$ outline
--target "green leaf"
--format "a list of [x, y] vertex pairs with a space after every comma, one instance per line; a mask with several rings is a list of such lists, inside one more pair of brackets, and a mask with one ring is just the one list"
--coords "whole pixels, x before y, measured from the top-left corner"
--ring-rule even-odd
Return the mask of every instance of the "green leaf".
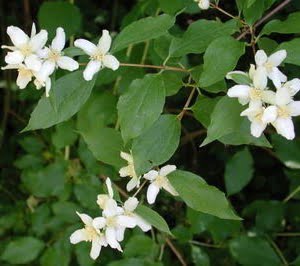
[[143, 205], [139, 205], [135, 211], [139, 216], [140, 216], [146, 221], [157, 229], [168, 234], [172, 235], [169, 228], [168, 224], [166, 222], [163, 217], [162, 217], [156, 212], [148, 207], [147, 207]]
[[210, 266], [210, 261], [209, 257], [206, 252], [205, 252], [199, 247], [192, 245], [192, 258], [195, 266]]
[[233, 80], [234, 82], [238, 84], [249, 85], [253, 82], [252, 81], [247, 73], [241, 72], [231, 72], [226, 75], [226, 78], [229, 79]]
[[75, 252], [78, 264], [81, 266], [91, 266], [95, 264], [94, 260], [89, 256], [90, 250], [90, 243], [86, 242], [87, 243], [81, 243], [76, 245], [75, 248]]
[[144, 173], [154, 166], [157, 166], [169, 160], [176, 150], [179, 144], [181, 132], [181, 126], [179, 121], [176, 116], [172, 115], [162, 115], [149, 129], [133, 141], [132, 148], [132, 152], [135, 164], [135, 169], [138, 176]]
[[132, 23], [123, 29], [119, 35], [115, 38], [114, 44], [112, 48], [112, 52], [116, 52], [121, 50], [127, 47], [132, 44], [134, 44], [156, 38], [164, 34], [174, 25], [175, 21], [174, 17], [165, 14], [155, 17], [149, 17], [141, 19]]
[[298, 140], [290, 141], [278, 135], [272, 135], [271, 137], [273, 146], [276, 154], [277, 156], [284, 165], [292, 169], [300, 169], [300, 141]]
[[44, 247], [44, 243], [38, 239], [33, 237], [23, 237], [16, 240], [10, 241], [9, 243], [2, 254], [1, 258], [6, 261], [14, 265], [17, 264], [23, 264], [28, 263], [36, 259], [39, 254]]
[[231, 241], [229, 247], [230, 247], [230, 251], [232, 255], [241, 265], [252, 266], [272, 266], [281, 265], [281, 261], [276, 254], [267, 241], [263, 239], [258, 237], [253, 237], [241, 236]]
[[52, 136], [52, 142], [57, 149], [60, 149], [65, 147], [66, 146], [71, 145], [76, 141], [77, 137], [77, 135], [75, 131], [74, 130], [74, 124], [72, 120], [70, 120], [57, 125], [56, 126], [56, 130]]
[[100, 184], [97, 185], [89, 183], [85, 182], [87, 183], [80, 184], [76, 184], [74, 188], [74, 192], [75, 196], [79, 202], [84, 208], [93, 209], [99, 209], [98, 205], [96, 204], [97, 196], [102, 190]]
[[78, 206], [72, 202], [59, 202], [61, 201], [54, 203], [52, 206], [53, 213], [57, 216], [63, 221], [69, 223], [74, 223], [74, 220], [75, 222], [77, 218], [76, 211], [78, 211]]
[[120, 151], [123, 150], [123, 142], [120, 133], [114, 129], [102, 127], [102, 125], [94, 124], [88, 131], [84, 131], [80, 132], [84, 140], [95, 157], [98, 160], [116, 167], [120, 167], [123, 165], [123, 161], [120, 157]]
[[260, 37], [258, 43], [259, 49], [264, 50], [267, 54], [271, 54], [277, 49], [278, 45], [278, 44], [275, 40], [265, 37]]
[[21, 178], [23, 183], [29, 192], [33, 194], [34, 196], [41, 197], [58, 196], [62, 194], [64, 190], [65, 184], [65, 176], [66, 166], [64, 162], [57, 162], [50, 165], [40, 170], [36, 171], [30, 171], [24, 172]]
[[300, 31], [300, 12], [296, 12], [289, 15], [286, 20], [282, 21], [280, 20], [273, 20], [267, 23], [263, 28], [260, 34], [261, 36], [264, 35], [268, 35], [275, 32], [275, 33], [288, 34], [299, 33]]
[[122, 136], [125, 142], [131, 139], [139, 136], [143, 132], [147, 130], [157, 120], [163, 109], [165, 101], [165, 89], [163, 80], [160, 75], [150, 75], [145, 76], [144, 78], [133, 81], [129, 88], [119, 99], [118, 106], [117, 105]]
[[145, 259], [150, 257], [150, 258], [154, 259], [157, 255], [158, 251], [158, 246], [150, 237], [143, 235], [135, 235], [128, 240], [124, 249], [124, 256], [129, 258], [132, 257], [141, 257]]
[[296, 38], [292, 40], [287, 42], [281, 43], [277, 48], [277, 50], [285, 49], [287, 52], [287, 57], [284, 62], [300, 66], [300, 38]]
[[110, 93], [106, 92], [93, 92], [88, 100], [81, 109], [78, 113], [77, 120], [77, 129], [81, 132], [87, 132], [93, 128], [96, 120], [99, 127], [100, 125], [104, 127], [110, 125], [115, 124], [116, 119], [117, 115], [116, 108], [116, 104], [117, 100], [115, 96]]
[[161, 74], [162, 78], [163, 78], [165, 90], [166, 92], [166, 96], [171, 96], [177, 94], [180, 89], [181, 89], [183, 85], [183, 81], [182, 80], [185, 75], [186, 77], [186, 74], [184, 73], [177, 73], [170, 71], [166, 71], [162, 73]]
[[81, 16], [80, 11], [75, 5], [68, 2], [64, 2], [60, 1], [56, 2], [45, 1], [41, 6], [38, 13], [38, 19], [40, 27], [47, 30], [49, 33], [49, 39], [51, 39], [55, 36], [56, 28], [60, 27], [64, 28], [65, 32], [66, 32], [67, 38], [74, 34], [79, 32], [81, 28]]
[[201, 177], [189, 172], [178, 170], [168, 175], [169, 180], [179, 194], [179, 195], [185, 202], [188, 206], [198, 211], [216, 216], [220, 218], [224, 219], [241, 220], [234, 212], [230, 206], [223, 192], [222, 192], [215, 187], [208, 185]]
[[211, 115], [216, 105], [221, 98], [222, 97], [211, 98], [205, 97], [201, 95], [199, 95], [195, 103], [191, 108], [196, 119], [206, 128], [208, 127], [211, 121]]
[[82, 71], [77, 71], [66, 75], [56, 81], [53, 86], [50, 92], [50, 97], [43, 96], [40, 100], [32, 113], [28, 124], [23, 131], [26, 131], [38, 129], [44, 129], [67, 120], [77, 113], [81, 107], [86, 101], [89, 97], [91, 93], [92, 89], [94, 85], [95, 79], [88, 82], [84, 80], [82, 75]]
[[171, 2], [168, 0], [159, 0], [159, 4], [162, 11], [169, 14], [173, 15], [177, 12], [186, 7], [186, 1], [184, 0], [174, 0]]
[[245, 52], [245, 47], [244, 43], [238, 41], [231, 37], [227, 36], [225, 37], [221, 37], [213, 41], [208, 47], [204, 55], [204, 62], [203, 71], [200, 80], [200, 86], [207, 87], [221, 80], [225, 77], [228, 72], [234, 69], [239, 59]]
[[235, 20], [230, 20], [229, 22], [223, 23], [219, 21], [207, 20], [201, 19], [191, 24], [187, 30], [183, 35], [182, 38], [176, 38], [172, 41], [169, 52], [172, 57], [177, 57], [182, 56], [186, 54], [192, 53], [199, 54], [203, 53], [210, 43], [217, 38], [223, 36], [231, 35], [238, 30], [237, 24]]
[[238, 152], [227, 162], [224, 175], [226, 188], [228, 195], [232, 195], [237, 193], [241, 191], [251, 180], [253, 176], [254, 169], [253, 168], [253, 159], [251, 155], [251, 154], [247, 148], [245, 148], [245, 149], [239, 152]]
[[237, 100], [224, 96], [216, 105], [211, 116], [211, 122], [208, 128], [207, 137], [201, 145], [202, 146], [206, 145], [217, 139], [226, 144], [238, 145], [245, 144], [254, 144], [252, 145], [271, 147], [264, 135], [259, 138], [253, 137], [250, 133], [250, 123], [245, 117], [241, 117], [240, 114], [244, 108]]

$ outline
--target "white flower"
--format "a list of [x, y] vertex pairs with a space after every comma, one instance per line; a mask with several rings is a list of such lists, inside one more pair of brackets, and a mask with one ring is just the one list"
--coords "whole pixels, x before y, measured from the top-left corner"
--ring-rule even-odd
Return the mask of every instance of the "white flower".
[[54, 72], [55, 68], [59, 67], [66, 70], [73, 71], [79, 68], [79, 64], [73, 59], [67, 56], [64, 56], [62, 51], [63, 51], [65, 45], [66, 39], [65, 33], [63, 28], [59, 27], [56, 31], [56, 35], [52, 42], [50, 46], [45, 48], [39, 52], [40, 57], [44, 59], [45, 60], [44, 65], [45, 66], [49, 68], [48, 73], [51, 73], [48, 75], [50, 75]]
[[255, 61], [257, 65], [257, 68], [263, 70], [266, 76], [270, 78], [274, 84], [276, 88], [280, 87], [282, 83], [287, 81], [287, 77], [278, 69], [278, 66], [283, 62], [287, 55], [287, 54], [286, 50], [281, 50], [274, 53], [268, 57], [264, 51], [262, 50], [258, 50], [255, 56]]
[[114, 201], [113, 196], [114, 195], [113, 193], [112, 184], [110, 178], [107, 178], [105, 182], [106, 182], [107, 190], [108, 190], [108, 194], [99, 194], [97, 197], [97, 203], [102, 210], [106, 210], [110, 205], [109, 201]]
[[210, 1], [208, 0], [195, 0], [193, 1], [198, 2], [198, 4], [199, 8], [205, 10], [209, 9], [210, 5]]
[[24, 89], [32, 79], [34, 76], [33, 71], [26, 66], [26, 65], [22, 63], [20, 64], [13, 65], [11, 64], [1, 68], [2, 70], [13, 69], [17, 69], [18, 73], [17, 79], [16, 82], [17, 86], [21, 89]]
[[91, 42], [84, 39], [79, 39], [74, 42], [75, 46], [81, 49], [90, 56], [90, 61], [85, 69], [83, 73], [84, 79], [88, 81], [92, 79], [94, 75], [102, 69], [100, 68], [106, 67], [116, 71], [119, 67], [119, 61], [113, 56], [108, 53], [110, 49], [111, 45], [111, 38], [107, 30], [102, 30], [102, 36], [99, 40], [97, 46]]
[[267, 76], [265, 75], [265, 71], [261, 68], [255, 69], [252, 64], [249, 72], [249, 76], [253, 83], [249, 85], [236, 85], [228, 90], [227, 95], [232, 98], [238, 98], [239, 102], [244, 105], [249, 103], [260, 104], [263, 102], [270, 103], [274, 103], [275, 94], [273, 91], [267, 90]]
[[48, 35], [47, 31], [43, 30], [36, 34], [35, 26], [33, 23], [31, 35], [30, 37], [26, 34], [19, 28], [14, 26], [10, 26], [7, 28], [7, 32], [14, 46], [2, 46], [2, 48], [6, 48], [10, 50], [5, 58], [5, 62], [9, 65], [18, 65], [24, 62], [27, 67], [32, 70], [37, 71], [41, 68], [42, 63], [40, 58], [38, 57], [37, 52], [43, 48], [47, 41]]
[[264, 114], [262, 118], [264, 122], [270, 123], [274, 126], [277, 131], [277, 133], [281, 135], [287, 139], [290, 140], [294, 139], [295, 137], [294, 125], [292, 119], [293, 116], [300, 116], [300, 101], [293, 101], [292, 97], [293, 97], [296, 90], [298, 90], [297, 86], [292, 89], [291, 84], [298, 82], [295, 80], [286, 84], [282, 87], [277, 90], [276, 95], [276, 105], [271, 105], [265, 109]]
[[135, 220], [137, 226], [141, 228], [142, 231], [146, 232], [150, 230], [151, 229], [151, 225], [133, 211], [138, 207], [139, 201], [134, 197], [129, 197], [125, 202], [123, 207], [124, 213], [124, 215], [131, 217]]
[[121, 152], [120, 154], [121, 158], [122, 158], [128, 162], [128, 165], [124, 167], [122, 167], [119, 171], [120, 176], [123, 177], [127, 177], [127, 176], [131, 177], [131, 180], [128, 182], [126, 187], [127, 191], [131, 191], [132, 190], [136, 187], [139, 187], [140, 183], [140, 177], [138, 177], [135, 171], [134, 163], [132, 155], [124, 152]]
[[174, 196], [177, 196], [178, 194], [176, 190], [174, 188], [170, 183], [167, 177], [167, 175], [176, 170], [176, 166], [174, 165], [167, 165], [163, 167], [158, 171], [152, 170], [147, 173], [143, 176], [146, 179], [151, 181], [151, 183], [148, 188], [147, 193], [147, 200], [149, 204], [153, 204], [154, 203], [159, 192], [161, 188], [162, 188], [167, 191]]
[[92, 243], [92, 247], [90, 253], [91, 258], [95, 260], [100, 254], [100, 253], [102, 246], [106, 247], [107, 246], [107, 242], [104, 236], [100, 231], [100, 230], [93, 225], [95, 218], [94, 220], [89, 216], [85, 214], [81, 214], [77, 212], [77, 213], [83, 222], [85, 226], [84, 228], [75, 231], [70, 237], [70, 241], [72, 244], [76, 244], [82, 241], [90, 242]]
[[247, 116], [251, 123], [251, 134], [255, 137], [259, 138], [267, 126], [268, 122], [267, 122], [262, 119], [264, 112], [265, 108], [260, 104], [254, 103], [256, 104], [250, 104], [249, 108], [248, 108], [241, 113], [241, 116]]
[[104, 229], [105, 235], [108, 245], [112, 248], [122, 251], [122, 249], [119, 243], [121, 241], [124, 239], [124, 233], [126, 228], [133, 228], [136, 226], [136, 222], [134, 218], [124, 215], [124, 210], [118, 206], [116, 201], [110, 199], [107, 203], [106, 209], [102, 212], [103, 217], [99, 217], [95, 218], [93, 222], [93, 226], [98, 229]]

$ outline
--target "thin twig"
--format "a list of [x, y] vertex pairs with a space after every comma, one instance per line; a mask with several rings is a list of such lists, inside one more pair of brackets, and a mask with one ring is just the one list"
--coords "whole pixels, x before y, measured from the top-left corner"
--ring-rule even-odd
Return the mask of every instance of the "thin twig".
[[187, 143], [193, 140], [195, 138], [203, 135], [208, 131], [205, 129], [200, 129], [200, 130], [192, 132], [191, 132], [187, 134], [183, 137], [182, 136], [181, 143], [180, 145], [183, 146]]
[[196, 92], [196, 88], [194, 87], [193, 87], [189, 96], [182, 110], [178, 116], [177, 115], [178, 120], [181, 120], [183, 117], [185, 113], [191, 102], [195, 92]]
[[300, 184], [296, 189], [291, 192], [283, 201], [285, 203], [286, 203], [292, 198], [299, 192], [300, 192]]
[[176, 256], [182, 265], [183, 266], [187, 266], [187, 264], [183, 258], [183, 257], [179, 251], [177, 249], [169, 238], [164, 239], [166, 240], [166, 244], [169, 246], [172, 251]]
[[225, 248], [224, 246], [220, 245], [211, 244], [203, 242], [196, 241], [194, 240], [190, 240], [189, 243], [195, 245], [206, 247], [211, 248], [217, 248], [217, 249], [221, 248]]
[[245, 25], [246, 24], [245, 21], [240, 18], [241, 17], [235, 16], [233, 15], [221, 8], [219, 6], [212, 3], [210, 3], [210, 6], [215, 9], [219, 11], [229, 17], [235, 19], [239, 19], [241, 23]]
[[147, 180], [145, 180], [135, 193], [134, 193], [132, 197], [136, 197], [137, 195], [143, 188], [147, 182]]
[[[262, 18], [253, 25], [253, 28], [255, 28], [259, 26], [269, 19], [271, 17], [277, 13], [288, 4], [292, 1], [290, 0], [286, 0], [280, 4], [275, 8], [268, 13]], [[243, 38], [249, 33], [250, 33], [250, 29], [249, 29], [245, 31], [236, 38], [237, 40], [241, 40]]]
[[283, 233], [277, 233], [276, 236], [281, 237], [300, 237], [300, 232], [287, 232]]
[[279, 248], [273, 240], [268, 236], [267, 237], [267, 238], [269, 242], [277, 254], [280, 258], [282, 262], [282, 265], [286, 266], [290, 265], [289, 264], [285, 258], [283, 254]]

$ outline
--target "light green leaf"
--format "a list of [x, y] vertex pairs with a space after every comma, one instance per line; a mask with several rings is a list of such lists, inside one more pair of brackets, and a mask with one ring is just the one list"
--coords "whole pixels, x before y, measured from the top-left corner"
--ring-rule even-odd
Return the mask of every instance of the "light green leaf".
[[282, 43], [278, 46], [277, 50], [285, 49], [287, 52], [287, 57], [284, 62], [300, 66], [300, 38], [296, 38], [292, 40], [287, 42]]
[[112, 52], [116, 52], [121, 50], [127, 47], [132, 44], [134, 44], [156, 38], [160, 36], [165, 34], [175, 23], [175, 18], [165, 14], [155, 17], [149, 17], [141, 19], [132, 23], [123, 29], [120, 34], [116, 38], [112, 48]]
[[204, 62], [203, 71], [201, 75], [200, 82], [200, 87], [207, 87], [221, 80], [225, 77], [227, 73], [234, 69], [239, 59], [245, 52], [245, 47], [244, 43], [238, 41], [231, 37], [227, 36], [228, 37], [221, 37], [213, 41], [208, 47], [204, 55]]
[[252, 145], [271, 147], [264, 135], [259, 138], [253, 137], [250, 133], [250, 123], [245, 117], [241, 117], [240, 114], [245, 108], [235, 99], [230, 98], [226, 96], [219, 101], [215, 107], [211, 116], [211, 122], [208, 128], [207, 137], [201, 145], [202, 146], [206, 145], [217, 139], [226, 144], [238, 145], [245, 144], [254, 144]]
[[234, 82], [238, 84], [249, 85], [253, 82], [252, 81], [247, 73], [231, 72], [226, 75], [226, 78], [229, 79], [233, 80]]
[[254, 237], [241, 236], [235, 239], [230, 242], [230, 251], [232, 255], [241, 265], [250, 266], [278, 266], [282, 264], [279, 258], [266, 240], [262, 239], [264, 238]]
[[50, 92], [50, 97], [43, 96], [40, 100], [32, 113], [28, 124], [23, 131], [33, 130], [38, 129], [44, 129], [67, 120], [79, 111], [79, 110], [89, 97], [91, 93], [92, 89], [94, 85], [95, 79], [89, 82], [85, 81], [82, 75], [82, 71], [77, 71], [66, 75], [56, 81]]
[[80, 132], [84, 140], [95, 157], [98, 160], [116, 167], [120, 167], [123, 165], [123, 161], [120, 157], [120, 151], [123, 150], [123, 142], [120, 133], [114, 129], [102, 127], [102, 125], [94, 124], [89, 130]]
[[177, 12], [186, 7], [186, 0], [175, 0], [171, 1], [167, 0], [159, 0], [159, 4], [162, 11], [169, 14], [173, 15]]
[[210, 261], [209, 257], [206, 252], [205, 252], [199, 247], [192, 245], [192, 258], [195, 266], [210, 266]]
[[158, 213], [151, 209], [143, 205], [139, 205], [135, 211], [141, 217], [150, 224], [159, 230], [168, 234], [172, 235], [169, 228], [168, 224], [166, 222], [163, 217], [161, 217]]
[[74, 127], [74, 121], [72, 120], [70, 120], [57, 125], [56, 126], [56, 131], [53, 133], [52, 138], [52, 142], [57, 149], [59, 149], [63, 148], [68, 145], [72, 145], [76, 140], [78, 135], [76, 133]]
[[219, 21], [207, 20], [201, 19], [191, 24], [187, 30], [184, 34], [182, 38], [176, 38], [172, 41], [169, 52], [172, 57], [177, 57], [182, 56], [186, 54], [192, 53], [199, 54], [203, 53], [210, 43], [217, 38], [223, 36], [227, 36], [232, 34], [238, 30], [237, 24], [235, 20], [230, 20], [229, 22], [223, 23]]
[[241, 191], [250, 181], [252, 179], [254, 170], [253, 167], [253, 159], [251, 155], [251, 154], [247, 148], [245, 148], [245, 149], [239, 152], [238, 152], [227, 162], [224, 176], [225, 180], [226, 190], [229, 196], [237, 193]]
[[57, 1], [55, 2], [45, 1], [41, 6], [38, 13], [38, 19], [40, 27], [47, 30], [49, 34], [49, 39], [52, 39], [55, 35], [56, 29], [59, 27], [65, 28], [64, 29], [68, 38], [69, 37], [78, 32], [81, 28], [81, 16], [80, 11], [75, 5], [68, 2]]
[[147, 130], [157, 120], [163, 109], [165, 101], [165, 89], [163, 80], [161, 75], [150, 75], [145, 76], [144, 78], [133, 81], [129, 88], [119, 99], [118, 106], [117, 105], [122, 136], [125, 142], [126, 142], [130, 139], [138, 137], [141, 133]]
[[286, 34], [299, 33], [300, 31], [300, 12], [296, 12], [289, 15], [286, 20], [283, 21], [279, 20], [273, 20], [267, 23], [262, 30], [260, 34], [261, 36], [264, 35], [268, 35], [275, 32], [276, 33]]
[[224, 219], [241, 220], [234, 212], [230, 206], [223, 192], [222, 192], [215, 187], [208, 185], [201, 177], [189, 172], [178, 170], [168, 175], [169, 180], [179, 194], [179, 195], [185, 202], [188, 206], [198, 211], [216, 216], [220, 218]]
[[135, 169], [138, 176], [144, 173], [154, 166], [157, 166], [169, 160], [176, 150], [179, 144], [181, 132], [181, 126], [179, 120], [173, 115], [162, 115], [149, 129], [133, 141], [132, 148], [132, 152], [135, 164]]
[[19, 264], [23, 264], [28, 263], [36, 259], [39, 254], [44, 247], [44, 243], [40, 240], [36, 238], [27, 236], [29, 237], [23, 237], [9, 242], [1, 256], [2, 259], [14, 265]]
[[145, 235], [135, 235], [128, 240], [124, 249], [124, 256], [129, 258], [132, 257], [142, 257], [145, 259], [150, 258], [154, 259], [157, 255], [158, 251], [158, 245], [149, 237]]

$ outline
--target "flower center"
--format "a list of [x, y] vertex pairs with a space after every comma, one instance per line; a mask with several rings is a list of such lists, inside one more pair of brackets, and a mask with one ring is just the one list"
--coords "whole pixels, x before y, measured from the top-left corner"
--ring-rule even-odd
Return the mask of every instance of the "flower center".
[[280, 107], [278, 109], [278, 116], [282, 118], [286, 118], [290, 117], [290, 112], [288, 108], [284, 106]]
[[62, 55], [61, 52], [55, 50], [51, 50], [49, 55], [48, 59], [55, 62], [58, 61], [58, 60], [61, 56]]
[[106, 226], [109, 227], [115, 227], [117, 225], [116, 220], [116, 218], [114, 217], [108, 217], [106, 220]]
[[24, 44], [20, 49], [21, 53], [25, 56], [27, 56], [31, 54], [32, 54], [32, 49], [30, 45], [28, 44]]
[[155, 180], [155, 182], [158, 186], [162, 187], [166, 182], [166, 178], [167, 177], [163, 176], [158, 175]]
[[99, 51], [98, 51], [90, 57], [92, 58], [90, 59], [98, 61], [103, 61], [105, 55], [101, 52]]
[[268, 72], [272, 71], [272, 70], [274, 66], [272, 63], [268, 62], [264, 64], [265, 67]]
[[98, 233], [96, 229], [91, 226], [85, 226], [85, 233], [87, 241], [91, 242], [94, 238], [98, 236]]
[[24, 67], [22, 67], [18, 69], [18, 73], [19, 72], [21, 76], [29, 78], [33, 77], [32, 76], [32, 72], [31, 70]]
[[253, 100], [260, 100], [262, 97], [262, 90], [253, 88], [251, 88], [250, 91], [250, 98]]

